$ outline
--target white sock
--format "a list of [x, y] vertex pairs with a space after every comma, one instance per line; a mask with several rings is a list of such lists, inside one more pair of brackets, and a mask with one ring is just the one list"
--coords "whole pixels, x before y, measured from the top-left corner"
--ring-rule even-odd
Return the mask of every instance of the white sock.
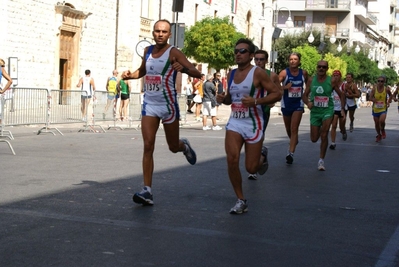
[[324, 162], [324, 159], [320, 158], [319, 161], [320, 162]]
[[151, 187], [147, 186], [144, 186], [144, 189], [150, 193], [151, 193]]

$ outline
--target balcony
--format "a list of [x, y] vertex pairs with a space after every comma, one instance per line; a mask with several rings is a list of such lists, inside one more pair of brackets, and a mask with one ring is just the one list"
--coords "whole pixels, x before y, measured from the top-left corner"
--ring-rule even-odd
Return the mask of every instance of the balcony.
[[305, 10], [308, 11], [323, 11], [346, 12], [350, 12], [350, 0], [306, 0], [305, 6]]
[[338, 28], [336, 31], [336, 38], [349, 38], [349, 34], [350, 30], [349, 28]]
[[367, 12], [367, 8], [361, 5], [355, 5], [355, 9], [354, 7], [353, 13], [357, 19], [358, 19], [367, 25], [376, 25], [377, 23], [377, 17]]

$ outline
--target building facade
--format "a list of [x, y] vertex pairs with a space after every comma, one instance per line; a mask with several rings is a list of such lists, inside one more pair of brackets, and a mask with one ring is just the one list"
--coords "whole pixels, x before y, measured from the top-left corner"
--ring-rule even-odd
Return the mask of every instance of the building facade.
[[[183, 12], [172, 12], [177, 3], [172, 0], [107, 0], [99, 1], [77, 0], [61, 1], [57, 2], [48, 0], [15, 0], [7, 1], [0, 6], [3, 21], [0, 26], [2, 41], [0, 45], [0, 57], [6, 61], [15, 86], [33, 88], [68, 89], [77, 89], [76, 85], [86, 69], [90, 69], [98, 90], [105, 90], [106, 81], [114, 69], [121, 71], [128, 69], [135, 69], [141, 64], [141, 55], [136, 54], [136, 47], [139, 41], [145, 39], [152, 43], [152, 27], [154, 22], [159, 19], [167, 19], [171, 22], [183, 23], [187, 28], [206, 16], [217, 17], [229, 17], [239, 31], [259, 42], [260, 27], [258, 22], [262, 12], [259, 8], [261, 1], [225, 0], [184, 0]], [[133, 90], [140, 90], [141, 86], [140, 81], [132, 81]], [[208, 72], [204, 61], [202, 72]]]

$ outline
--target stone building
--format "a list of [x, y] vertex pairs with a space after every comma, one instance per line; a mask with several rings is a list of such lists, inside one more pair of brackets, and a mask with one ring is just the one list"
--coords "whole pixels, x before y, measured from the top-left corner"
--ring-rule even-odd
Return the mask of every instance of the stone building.
[[[257, 22], [261, 15], [260, 5], [262, 1], [224, 0], [185, 0], [183, 12], [173, 12], [174, 0], [104, 0], [100, 1], [84, 0], [55, 1], [47, 0], [14, 0], [6, 1], [0, 7], [0, 12], [2, 19], [0, 30], [2, 40], [0, 44], [0, 58], [4, 59], [16, 86], [31, 88], [76, 89], [76, 85], [80, 77], [84, 75], [85, 69], [90, 69], [98, 90], [105, 90], [106, 79], [111, 75], [113, 69], [117, 69], [121, 72], [126, 69], [136, 69], [141, 62], [141, 58], [136, 52], [136, 46], [139, 41], [145, 39], [152, 42], [152, 27], [154, 22], [160, 18], [167, 19], [172, 22], [184, 23], [188, 27], [204, 17], [209, 16], [229, 17], [239, 31], [259, 42], [260, 27]], [[133, 89], [140, 90], [141, 86], [140, 81], [132, 81]], [[208, 72], [204, 61], [202, 72]]]

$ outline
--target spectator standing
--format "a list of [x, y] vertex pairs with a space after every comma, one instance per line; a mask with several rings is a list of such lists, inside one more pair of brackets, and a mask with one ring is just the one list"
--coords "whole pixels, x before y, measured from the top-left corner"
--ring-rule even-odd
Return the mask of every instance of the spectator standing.
[[85, 69], [85, 77], [81, 77], [76, 87], [79, 88], [80, 86], [82, 91], [81, 98], [81, 104], [82, 120], [85, 121], [87, 120], [87, 109], [95, 90], [95, 85], [94, 80], [91, 76], [91, 72], [88, 68], [86, 71]]
[[119, 71], [115, 70], [112, 72], [112, 76], [107, 78], [106, 86], [107, 96], [107, 101], [103, 114], [103, 119], [105, 119], [106, 115], [107, 112], [110, 106], [113, 105], [113, 117], [115, 117], [116, 113], [116, 109], [118, 97], [117, 88], [118, 80], [117, 76]]
[[199, 123], [201, 120], [200, 116], [202, 107], [202, 99], [204, 95], [203, 92], [203, 84], [205, 80], [205, 74], [201, 74], [201, 77], [194, 86], [195, 90], [194, 92], [195, 94], [200, 96], [199, 100], [197, 101], [196, 101], [194, 96], [194, 100], [196, 104], [195, 118]]
[[120, 80], [118, 83], [117, 87], [118, 89], [118, 94], [120, 94], [120, 100], [121, 98], [120, 105], [120, 110], [119, 108], [120, 114], [120, 120], [123, 121], [126, 119], [128, 119], [128, 109], [130, 98], [130, 94], [131, 90], [130, 88], [130, 84], [128, 81]]
[[192, 107], [194, 103], [193, 100], [194, 96], [193, 91], [192, 81], [191, 77], [188, 77], [187, 79], [187, 83], [183, 88], [183, 93], [186, 95], [187, 113], [193, 113], [191, 110]]
[[[204, 82], [203, 87], [203, 93], [202, 112], [203, 118], [202, 116], [203, 124], [203, 130], [219, 130], [223, 129], [221, 127], [217, 125], [216, 118], [217, 113], [216, 104], [216, 89], [214, 84], [212, 80], [214, 75], [208, 74], [206, 77], [207, 80]], [[211, 116], [212, 123], [212, 127], [207, 126], [207, 116]]]
[[[221, 75], [220, 72], [215, 72], [213, 76], [213, 80], [212, 81], [215, 86], [216, 90], [216, 95], [221, 94], [224, 92], [223, 84], [221, 79]], [[218, 109], [220, 104], [218, 103], [216, 103], [216, 112], [218, 115]], [[217, 119], [218, 121], [218, 118]]]
[[2, 88], [0, 88], [0, 125], [1, 127], [2, 120], [2, 116], [3, 114], [1, 113], [3, 108], [3, 102], [2, 98], [4, 97], [5, 92], [9, 89], [12, 84], [12, 80], [5, 68], [5, 61], [2, 59], [0, 59], [0, 84], [3, 77], [7, 80], [7, 81], [6, 85]]

